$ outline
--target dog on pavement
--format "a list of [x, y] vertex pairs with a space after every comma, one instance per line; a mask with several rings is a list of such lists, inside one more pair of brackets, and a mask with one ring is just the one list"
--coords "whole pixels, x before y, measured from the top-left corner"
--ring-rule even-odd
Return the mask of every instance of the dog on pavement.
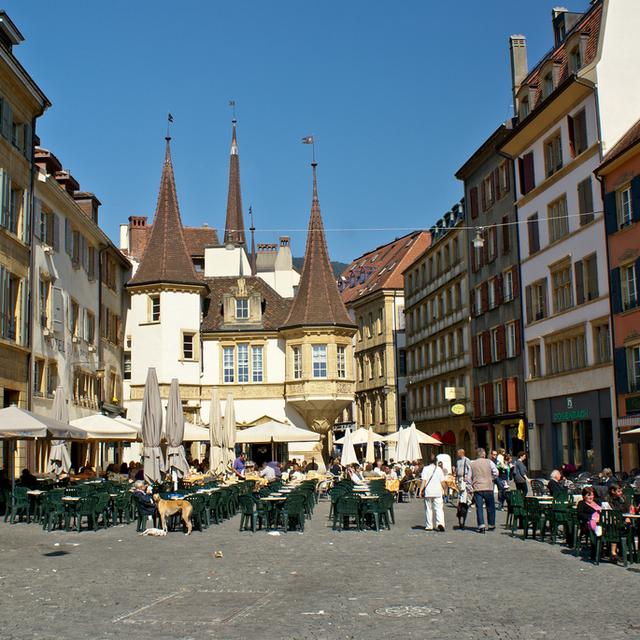
[[192, 533], [192, 525], [191, 518], [193, 507], [189, 501], [182, 499], [162, 499], [158, 494], [154, 494], [153, 499], [156, 504], [161, 523], [161, 527], [163, 531], [167, 532], [167, 527], [166, 518], [181, 513], [181, 518], [187, 529], [186, 536]]

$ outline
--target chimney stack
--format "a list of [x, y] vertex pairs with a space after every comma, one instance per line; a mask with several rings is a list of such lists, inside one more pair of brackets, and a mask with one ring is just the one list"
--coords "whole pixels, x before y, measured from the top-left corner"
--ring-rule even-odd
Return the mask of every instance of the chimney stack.
[[526, 37], [523, 35], [512, 35], [510, 38], [510, 56], [512, 80], [512, 89], [513, 97], [514, 115], [518, 115], [517, 93], [521, 87], [523, 80], [528, 76], [528, 65], [527, 58]]
[[150, 229], [147, 225], [147, 216], [129, 216], [129, 226], [128, 243], [129, 253], [132, 257], [140, 259], [144, 251], [150, 233]]

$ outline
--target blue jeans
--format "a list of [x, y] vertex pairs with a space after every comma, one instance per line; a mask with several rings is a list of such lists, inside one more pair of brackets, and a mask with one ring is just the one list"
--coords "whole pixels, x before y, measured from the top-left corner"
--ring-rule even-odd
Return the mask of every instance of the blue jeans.
[[503, 507], [506, 500], [507, 486], [507, 481], [501, 478], [497, 478], [495, 481], [498, 491], [498, 503], [501, 508]]
[[477, 524], [478, 528], [484, 528], [485, 525], [484, 520], [484, 513], [483, 508], [486, 503], [488, 524], [491, 528], [495, 526], [495, 503], [493, 490], [489, 490], [485, 491], [476, 491], [474, 494], [474, 500], [476, 507]]

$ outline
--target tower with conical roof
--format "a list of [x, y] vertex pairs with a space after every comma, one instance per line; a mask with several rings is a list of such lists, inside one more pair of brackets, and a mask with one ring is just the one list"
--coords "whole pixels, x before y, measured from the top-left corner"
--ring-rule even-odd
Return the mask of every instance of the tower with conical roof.
[[230, 154], [229, 179], [227, 205], [225, 226], [224, 241], [225, 245], [246, 246], [240, 183], [240, 171], [236, 129], [237, 122], [235, 118], [232, 121], [232, 140]]
[[[130, 297], [130, 309], [127, 316], [126, 341], [130, 348], [131, 367], [130, 400], [141, 399], [148, 367], [155, 367], [162, 389], [174, 377], [179, 376], [183, 396], [183, 386], [190, 387], [199, 383], [199, 333], [203, 296], [209, 291], [204, 281], [196, 272], [188, 251], [178, 203], [169, 136], [167, 136], [164, 162], [152, 230], [139, 264], [127, 286]], [[135, 408], [132, 412], [134, 418], [138, 417]]]
[[280, 330], [286, 344], [286, 365], [285, 398], [303, 417], [308, 426], [320, 433], [326, 433], [343, 410], [354, 400], [355, 382], [352, 360], [352, 341], [356, 328], [345, 307], [337, 287], [328, 252], [318, 197], [316, 169], [315, 161], [312, 165], [313, 179], [313, 192], [303, 270], [297, 292], [286, 320]]

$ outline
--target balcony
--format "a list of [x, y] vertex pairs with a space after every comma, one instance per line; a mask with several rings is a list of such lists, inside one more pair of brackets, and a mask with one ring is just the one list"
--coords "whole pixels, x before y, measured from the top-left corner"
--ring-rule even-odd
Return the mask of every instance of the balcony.
[[445, 360], [429, 367], [413, 373], [408, 377], [408, 384], [410, 386], [419, 382], [443, 375], [461, 369], [468, 368], [470, 364], [468, 353], [462, 354]]

